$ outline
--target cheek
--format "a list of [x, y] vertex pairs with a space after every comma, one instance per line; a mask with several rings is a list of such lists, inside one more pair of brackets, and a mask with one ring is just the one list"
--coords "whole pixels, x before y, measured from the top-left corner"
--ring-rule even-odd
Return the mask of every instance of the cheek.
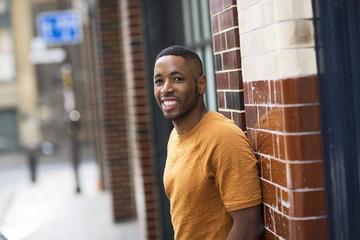
[[153, 93], [154, 91], [154, 96], [157, 97], [159, 93], [159, 89], [156, 87], [154, 87]]
[[188, 97], [191, 96], [196, 95], [196, 86], [188, 86], [185, 90], [184, 88], [184, 92]]

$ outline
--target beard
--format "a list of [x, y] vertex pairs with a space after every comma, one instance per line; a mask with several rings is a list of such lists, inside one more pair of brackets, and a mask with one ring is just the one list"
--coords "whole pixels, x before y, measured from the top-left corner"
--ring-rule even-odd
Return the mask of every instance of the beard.
[[[177, 97], [178, 99], [178, 108], [173, 111], [163, 111], [164, 116], [167, 120], [176, 121], [181, 119], [185, 117], [197, 106], [199, 99], [198, 88], [196, 84], [192, 95], [189, 96], [185, 99], [181, 99]], [[171, 95], [167, 95], [164, 97], [175, 97], [177, 96]], [[161, 101], [158, 101], [158, 103], [161, 108]]]

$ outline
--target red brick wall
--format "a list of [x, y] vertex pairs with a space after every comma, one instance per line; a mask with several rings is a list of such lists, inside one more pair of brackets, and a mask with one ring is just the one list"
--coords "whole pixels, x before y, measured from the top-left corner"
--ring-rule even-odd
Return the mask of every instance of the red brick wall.
[[227, 117], [233, 119], [237, 125], [246, 132], [243, 90], [240, 49], [239, 32], [237, 21], [237, 12], [236, 7], [232, 5], [234, 1], [220, 1], [210, 1], [211, 24], [213, 36], [213, 44], [215, 64], [218, 107], [218, 111]]
[[88, 105], [87, 103], [91, 125], [90, 127], [92, 132], [92, 143], [94, 150], [94, 156], [97, 163], [98, 169], [99, 180], [98, 185], [99, 188], [105, 189], [105, 162], [103, 158], [104, 156], [102, 153], [102, 145], [101, 143], [103, 138], [101, 129], [100, 128], [100, 118], [99, 120], [101, 102], [98, 101], [101, 100], [101, 94], [97, 86], [98, 84], [96, 80], [96, 66], [94, 51], [94, 42], [92, 32], [92, 21], [88, 21], [90, 22], [84, 23], [83, 30], [83, 44], [82, 44], [84, 56], [84, 67], [86, 70], [84, 79], [86, 79], [86, 86]]
[[138, 219], [141, 225], [144, 229], [146, 239], [158, 239], [159, 231], [157, 222], [158, 220], [155, 195], [155, 182], [153, 156], [151, 138], [150, 108], [148, 99], [145, 63], [144, 34], [143, 32], [141, 4], [140, 0], [126, 0], [121, 2], [121, 10], [122, 36], [124, 44], [124, 56], [125, 62], [128, 104], [127, 104], [129, 119], [129, 147], [131, 147], [131, 158], [133, 162], [135, 176], [135, 185], [138, 199], [144, 199], [144, 202], [137, 201], [138, 211]]
[[108, 170], [106, 173], [108, 175], [110, 188], [112, 196], [113, 210], [114, 221], [119, 221], [133, 218], [136, 216], [134, 195], [133, 190], [133, 182], [129, 148], [127, 140], [128, 135], [127, 126], [127, 113], [126, 108], [127, 104], [125, 75], [123, 61], [123, 53], [120, 23], [120, 7], [117, 0], [100, 0], [96, 1], [95, 14], [95, 24], [98, 66], [101, 91], [102, 114], [99, 116], [101, 129], [104, 135], [103, 142], [103, 157]]
[[[323, 170], [323, 165], [321, 153], [321, 142], [317, 85], [317, 79], [314, 75], [297, 78], [281, 79], [273, 81], [249, 82], [244, 83], [246, 91], [245, 98], [249, 139], [254, 143], [260, 161], [266, 232], [266, 239], [271, 239], [277, 235], [285, 239], [326, 239], [326, 213], [324, 193]], [[255, 100], [253, 97], [261, 93], [264, 98]], [[278, 107], [265, 106], [267, 102], [278, 105]]]
[[[238, 21], [237, 0], [210, 0], [210, 9], [216, 70], [216, 76], [219, 111], [226, 116], [235, 120], [240, 127], [244, 129], [246, 124], [247, 134], [254, 146], [259, 162], [264, 203], [263, 207], [264, 221], [266, 229], [264, 239], [327, 239], [325, 200], [324, 195], [323, 166], [321, 151], [321, 141], [318, 96], [318, 85], [316, 75], [308, 75], [283, 79], [269, 79], [241, 81], [241, 61], [240, 40]], [[247, 118], [244, 122], [244, 113]]]

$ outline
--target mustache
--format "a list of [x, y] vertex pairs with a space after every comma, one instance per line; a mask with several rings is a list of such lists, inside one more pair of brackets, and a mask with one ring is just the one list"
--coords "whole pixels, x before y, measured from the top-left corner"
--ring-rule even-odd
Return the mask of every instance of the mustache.
[[160, 99], [164, 97], [165, 98], [171, 98], [169, 97], [175, 98], [179, 100], [179, 97], [178, 97], [173, 94], [164, 94], [160, 96]]

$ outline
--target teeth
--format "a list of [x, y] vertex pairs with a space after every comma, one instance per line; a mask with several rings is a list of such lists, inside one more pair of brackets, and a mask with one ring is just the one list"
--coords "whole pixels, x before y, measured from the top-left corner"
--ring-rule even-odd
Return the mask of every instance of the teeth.
[[170, 106], [175, 104], [177, 102], [175, 101], [163, 101], [163, 102], [165, 106]]

